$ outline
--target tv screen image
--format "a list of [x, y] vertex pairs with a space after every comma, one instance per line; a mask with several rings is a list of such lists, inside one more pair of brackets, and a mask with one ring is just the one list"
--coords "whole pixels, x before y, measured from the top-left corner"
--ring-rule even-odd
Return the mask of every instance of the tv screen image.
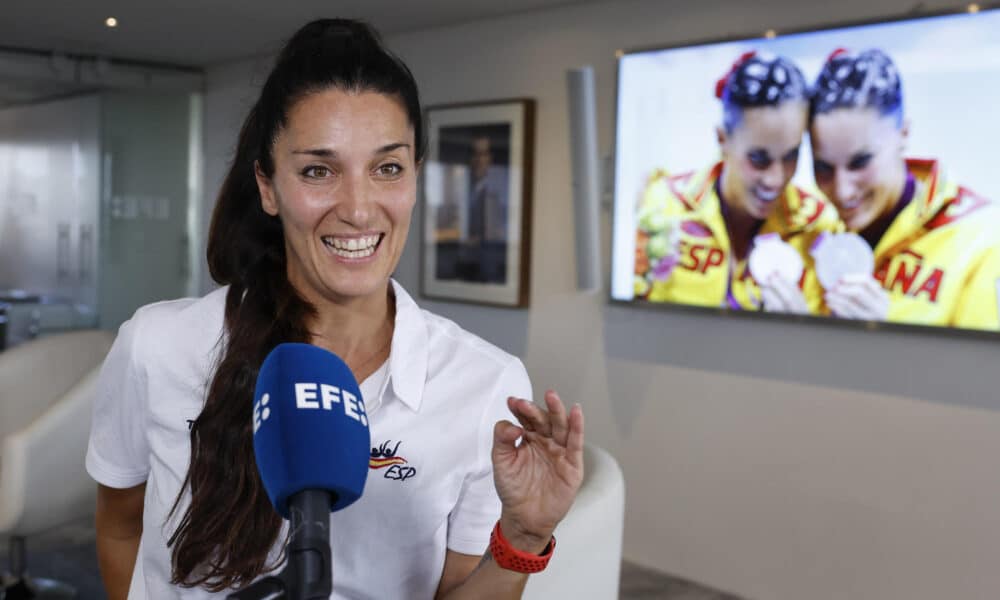
[[1000, 9], [750, 39], [626, 53], [618, 62], [612, 298], [623, 302], [672, 304], [991, 331], [1000, 330], [1000, 111], [995, 108], [1000, 82]]

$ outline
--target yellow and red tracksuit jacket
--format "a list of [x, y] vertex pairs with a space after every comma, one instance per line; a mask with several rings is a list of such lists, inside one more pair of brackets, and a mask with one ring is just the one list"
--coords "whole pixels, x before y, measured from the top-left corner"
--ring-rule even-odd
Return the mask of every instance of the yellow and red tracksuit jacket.
[[[761, 294], [749, 271], [746, 259], [736, 260], [732, 251], [716, 185], [723, 169], [720, 162], [700, 172], [671, 176], [664, 171], [655, 172], [648, 181], [639, 204], [635, 269], [635, 297], [654, 302], [671, 302], [702, 306], [757, 310], [761, 306]], [[821, 289], [815, 275], [809, 250], [816, 237], [823, 231], [842, 231], [843, 227], [834, 207], [828, 201], [788, 184], [775, 209], [762, 225], [758, 234], [776, 233], [799, 252], [806, 266], [799, 284], [812, 314], [821, 314], [824, 309]], [[661, 278], [654, 267], [657, 259], [650, 243], [667, 226], [680, 228], [681, 260], [666, 278]]]
[[908, 169], [917, 182], [917, 188], [911, 201], [895, 218], [875, 247], [876, 277], [890, 294], [889, 322], [995, 330], [1000, 329], [998, 306], [1000, 299], [1000, 205], [942, 177], [937, 160], [906, 160]]

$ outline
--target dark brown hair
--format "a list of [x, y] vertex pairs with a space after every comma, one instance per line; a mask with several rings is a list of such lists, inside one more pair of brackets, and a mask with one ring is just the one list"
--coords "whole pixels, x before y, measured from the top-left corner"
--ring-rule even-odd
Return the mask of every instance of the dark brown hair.
[[191, 459], [187, 475], [170, 515], [179, 509], [184, 492], [189, 489], [192, 498], [167, 545], [172, 549], [172, 583], [188, 587], [202, 586], [212, 592], [245, 585], [278, 565], [267, 565], [268, 553], [278, 540], [282, 522], [270, 503], [259, 476], [254, 455], [252, 429], [252, 401], [257, 373], [266, 355], [280, 342], [310, 342], [309, 322], [315, 311], [288, 282], [284, 239], [280, 219], [264, 213], [255, 177], [255, 163], [268, 178], [274, 176], [273, 144], [295, 102], [308, 94], [333, 87], [349, 91], [371, 91], [398, 97], [403, 102], [415, 134], [415, 155], [419, 163], [424, 153], [423, 124], [416, 83], [408, 68], [382, 45], [377, 33], [365, 23], [329, 18], [308, 23], [286, 43], [242, 127], [233, 160], [219, 194], [210, 227], [207, 252], [211, 275], [219, 284], [228, 285], [221, 355], [202, 411], [191, 427]]

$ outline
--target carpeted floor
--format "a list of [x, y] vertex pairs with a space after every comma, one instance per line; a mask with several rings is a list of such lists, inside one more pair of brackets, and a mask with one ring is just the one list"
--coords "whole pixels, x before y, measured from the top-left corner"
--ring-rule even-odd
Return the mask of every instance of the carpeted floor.
[[[92, 525], [88, 522], [65, 527], [42, 536], [32, 538], [28, 543], [28, 554], [27, 565], [29, 572], [37, 576], [59, 580], [77, 587], [79, 600], [106, 600], [100, 581]], [[723, 593], [624, 561], [621, 574], [620, 600], [741, 600], [735, 596]], [[5, 539], [0, 549], [0, 572], [9, 571], [7, 543]]]

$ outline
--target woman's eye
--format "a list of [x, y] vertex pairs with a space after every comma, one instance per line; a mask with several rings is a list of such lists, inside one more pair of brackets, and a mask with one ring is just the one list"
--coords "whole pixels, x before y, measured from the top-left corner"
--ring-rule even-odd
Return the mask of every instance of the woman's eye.
[[759, 170], [764, 170], [768, 169], [771, 165], [773, 161], [769, 156], [754, 154], [749, 154], [749, 160], [750, 164], [755, 168]]
[[871, 161], [873, 155], [866, 153], [853, 157], [848, 166], [849, 169], [853, 171], [863, 169], [867, 167]]
[[746, 153], [747, 160], [754, 169], [761, 170], [766, 170], [774, 163], [773, 159], [767, 150], [760, 148], [752, 149]]
[[310, 166], [303, 170], [303, 175], [310, 178], [324, 178], [329, 176], [331, 172], [327, 167], [321, 166]]
[[381, 166], [377, 168], [377, 172], [380, 176], [387, 177], [391, 177], [398, 176], [402, 172], [402, 168], [400, 165], [393, 163], [389, 163]]

